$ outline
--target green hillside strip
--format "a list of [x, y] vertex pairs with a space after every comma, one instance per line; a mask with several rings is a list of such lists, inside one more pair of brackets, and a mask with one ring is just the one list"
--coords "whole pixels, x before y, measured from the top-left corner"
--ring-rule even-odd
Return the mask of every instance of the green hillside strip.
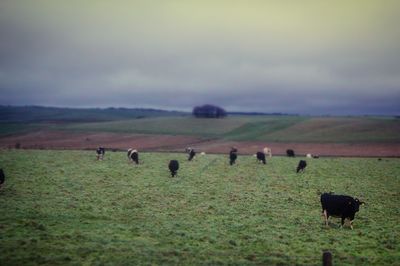
[[[236, 166], [229, 166], [226, 156], [214, 155], [201, 156], [188, 163], [186, 154], [154, 153], [141, 153], [141, 165], [128, 164], [125, 152], [107, 152], [104, 161], [95, 161], [93, 151], [66, 151], [2, 150], [0, 154], [0, 164], [6, 175], [5, 185], [0, 191], [0, 265], [321, 265], [322, 250], [332, 251], [334, 265], [398, 265], [400, 257], [400, 210], [397, 205], [400, 201], [399, 159], [355, 158], [321, 158], [317, 160], [310, 160], [305, 172], [297, 175], [294, 170], [298, 161], [285, 157], [271, 157], [266, 165], [258, 164], [253, 156], [239, 156]], [[348, 227], [340, 228], [340, 218], [331, 218], [329, 228], [325, 227], [321, 214], [320, 193], [327, 191], [360, 197], [366, 203], [355, 216], [353, 231]], [[177, 178], [171, 178], [166, 165], [171, 158], [181, 161]]]
[[57, 127], [58, 129], [78, 131], [89, 132], [102, 132], [125, 133], [161, 134], [178, 135], [193, 135], [205, 137], [217, 137], [245, 124], [249, 120], [254, 118], [242, 117], [233, 117], [221, 119], [200, 119], [189, 117], [166, 117], [162, 118], [151, 118], [131, 120], [94, 123], [78, 123], [67, 125], [61, 125]]
[[22, 134], [27, 133], [39, 130], [45, 126], [43, 125], [39, 124], [35, 124], [15, 123], [0, 123], [0, 137], [9, 136], [7, 135]]
[[107, 121], [129, 119], [149, 117], [158, 117], [187, 115], [187, 113], [172, 111], [159, 110], [155, 109], [135, 108], [64, 108], [35, 106], [0, 106], [0, 122], [16, 123], [51, 122], [70, 122]]
[[392, 117], [318, 117], [296, 116], [246, 116], [233, 115], [222, 119], [211, 119], [195, 118], [188, 116], [152, 117], [112, 121], [92, 122], [78, 122], [28, 123], [0, 123], [0, 136], [32, 132], [40, 129], [80, 132], [102, 132], [132, 134], [183, 135], [195, 136], [205, 138], [218, 138], [227, 140], [244, 141], [294, 142], [335, 143], [361, 143], [384, 142], [400, 142], [400, 119]]
[[382, 119], [378, 118], [354, 117], [348, 118], [325, 118], [313, 118], [306, 120], [284, 129], [268, 133], [259, 138], [265, 140], [287, 142], [337, 142], [346, 143], [369, 142], [400, 142], [400, 120], [394, 118], [390, 119], [386, 118]]
[[249, 122], [231, 131], [224, 135], [224, 139], [235, 140], [265, 140], [264, 135], [272, 133], [278, 131], [283, 130], [303, 121], [309, 119], [305, 117], [289, 116], [278, 116], [276, 117], [268, 117], [264, 118], [260, 121], [253, 122]]

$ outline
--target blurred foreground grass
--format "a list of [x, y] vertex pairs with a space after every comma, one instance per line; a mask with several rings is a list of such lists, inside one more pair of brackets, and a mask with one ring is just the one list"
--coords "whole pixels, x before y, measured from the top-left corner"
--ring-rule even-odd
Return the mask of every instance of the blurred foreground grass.
[[[187, 162], [185, 154], [151, 153], [140, 153], [142, 164], [137, 166], [127, 163], [126, 153], [107, 152], [104, 161], [95, 161], [94, 152], [74, 151], [60, 151], [2, 150], [0, 154], [0, 166], [6, 173], [6, 184], [0, 192], [0, 265], [56, 265], [85, 264], [104, 265], [180, 264], [184, 265], [203, 264], [231, 264], [235, 265], [258, 264], [266, 265], [283, 264], [320, 265], [322, 250], [331, 250], [335, 264], [382, 265], [398, 264], [400, 257], [400, 225], [400, 168], [399, 159], [322, 158], [308, 161], [308, 167], [303, 174], [295, 174], [295, 168], [299, 159], [272, 157], [266, 165], [258, 164], [253, 156], [239, 156], [237, 165], [229, 167], [227, 156], [217, 155], [198, 156], [193, 162]], [[333, 218], [331, 228], [324, 228], [318, 194], [325, 191], [358, 196], [367, 202], [356, 215], [354, 230], [339, 228], [340, 219]], [[178, 159], [182, 165], [177, 178], [170, 178], [167, 166], [170, 159]]]

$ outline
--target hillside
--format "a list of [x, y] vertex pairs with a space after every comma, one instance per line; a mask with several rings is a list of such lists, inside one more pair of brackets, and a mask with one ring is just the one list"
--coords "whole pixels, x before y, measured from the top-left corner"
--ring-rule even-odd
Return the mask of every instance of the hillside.
[[303, 142], [336, 143], [400, 142], [400, 119], [392, 118], [352, 117], [312, 117], [290, 116], [231, 116], [224, 119], [198, 119], [190, 117], [167, 117], [93, 123], [77, 123], [62, 125], [57, 125], [54, 129], [79, 132], [100, 132], [154, 134], [181, 135], [187, 135], [205, 138], [213, 138], [238, 141], [258, 141], [281, 142]]
[[185, 113], [181, 112], [160, 110], [156, 109], [136, 108], [65, 108], [53, 107], [31, 106], [0, 106], [0, 123], [25, 123], [48, 122], [56, 122], [60, 123], [65, 122], [78, 122], [109, 121], [114, 120], [135, 119], [148, 117], [175, 116], [184, 115]]
[[399, 156], [398, 148], [400, 144], [400, 119], [395, 117], [319, 117], [288, 115], [231, 115], [222, 119], [212, 119], [194, 118], [186, 113], [162, 111], [162, 110], [110, 108], [106, 109], [67, 109], [36, 107], [0, 107], [0, 147], [14, 147], [19, 143], [25, 148], [62, 148], [91, 149], [99, 145], [108, 145], [107, 148], [124, 149], [130, 146], [146, 150], [173, 151], [180, 150], [186, 146], [195, 146], [209, 152], [223, 153], [231, 146], [239, 146], [247, 154], [253, 153], [265, 145], [273, 146], [279, 154], [283, 154], [287, 148], [295, 147], [299, 152], [304, 153], [314, 152], [318, 154], [332, 155], [371, 156]]

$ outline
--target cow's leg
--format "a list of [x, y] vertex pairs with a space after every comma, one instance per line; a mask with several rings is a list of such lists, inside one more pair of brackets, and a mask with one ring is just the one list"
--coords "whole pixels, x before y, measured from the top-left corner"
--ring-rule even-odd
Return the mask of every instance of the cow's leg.
[[341, 228], [343, 228], [345, 220], [345, 218], [343, 215], [341, 218]]
[[349, 225], [350, 223], [350, 227], [353, 231], [353, 223], [352, 225], [353, 221], [354, 220], [350, 220], [350, 221]]
[[324, 210], [323, 213], [325, 220], [325, 224], [328, 228], [328, 219], [329, 217], [327, 213], [327, 210]]

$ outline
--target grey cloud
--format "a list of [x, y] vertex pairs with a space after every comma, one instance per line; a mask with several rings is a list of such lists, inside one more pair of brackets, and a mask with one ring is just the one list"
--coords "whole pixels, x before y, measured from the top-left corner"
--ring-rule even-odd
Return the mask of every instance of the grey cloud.
[[[214, 30], [211, 24], [205, 27], [176, 20], [158, 9], [147, 9], [147, 16], [134, 12], [131, 16], [139, 16], [133, 20], [118, 18], [113, 21], [102, 9], [91, 21], [90, 12], [67, 9], [66, 15], [44, 17], [28, 9], [20, 12], [21, 7], [14, 7], [14, 15], [3, 16], [5, 11], [0, 11], [0, 35], [4, 41], [0, 42], [0, 104], [40, 104], [62, 106], [101, 106], [154, 107], [190, 110], [193, 105], [208, 103], [220, 104], [233, 110], [271, 112], [353, 114], [371, 113], [384, 114], [400, 114], [400, 108], [397, 103], [400, 97], [400, 51], [394, 42], [399, 42], [398, 30], [391, 29], [389, 36], [381, 32], [357, 40], [356, 36], [331, 36], [327, 33], [321, 33], [321, 39], [307, 31], [304, 38], [298, 32], [298, 42], [277, 32], [246, 31], [250, 27], [229, 27], [221, 25]], [[374, 36], [386, 38], [381, 44]], [[50, 6], [48, 11], [61, 10]], [[71, 13], [77, 16], [70, 19]], [[390, 22], [396, 19], [390, 16]]]

